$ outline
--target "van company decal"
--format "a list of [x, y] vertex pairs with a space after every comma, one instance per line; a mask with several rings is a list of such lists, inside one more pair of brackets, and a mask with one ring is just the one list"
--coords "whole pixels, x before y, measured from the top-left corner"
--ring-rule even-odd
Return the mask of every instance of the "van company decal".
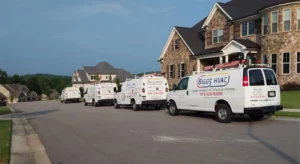
[[222, 87], [226, 86], [229, 82], [230, 81], [230, 77], [229, 73], [218, 73], [214, 74], [208, 75], [203, 75], [198, 78], [197, 83], [198, 88], [202, 88], [215, 87]]
[[136, 83], [127, 83], [127, 88], [135, 88], [136, 87]]

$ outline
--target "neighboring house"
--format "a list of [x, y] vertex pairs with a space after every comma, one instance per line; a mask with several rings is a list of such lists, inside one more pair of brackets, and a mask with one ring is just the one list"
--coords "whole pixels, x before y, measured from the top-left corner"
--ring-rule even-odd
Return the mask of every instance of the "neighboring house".
[[27, 100], [30, 101], [38, 101], [39, 100], [39, 96], [38, 95], [35, 91], [31, 91], [28, 96]]
[[42, 100], [48, 100], [48, 96], [45, 94], [41, 94], [39, 99]]
[[134, 78], [134, 75], [127, 71], [123, 69], [119, 69], [115, 68], [108, 63], [106, 62], [101, 62], [94, 66], [84, 66], [82, 70], [78, 70], [74, 72], [72, 79], [72, 83], [73, 87], [81, 88], [86, 88], [92, 83], [99, 81], [110, 81], [110, 78], [113, 82], [117, 77], [122, 82], [126, 80], [126, 78]]
[[166, 76], [171, 87], [183, 77], [191, 74], [195, 71], [203, 71], [205, 67], [246, 58], [259, 61], [263, 64], [269, 64], [276, 73], [280, 84], [293, 83], [300, 83], [300, 0], [233, 0], [226, 3], [216, 3], [207, 17], [203, 19], [192, 27], [174, 27], [159, 58], [161, 65], [161, 72]]
[[29, 90], [25, 85], [15, 84], [3, 84], [1, 85], [0, 86], [0, 92], [6, 97], [6, 101], [9, 103], [23, 102], [27, 101], [28, 93], [29, 95]]

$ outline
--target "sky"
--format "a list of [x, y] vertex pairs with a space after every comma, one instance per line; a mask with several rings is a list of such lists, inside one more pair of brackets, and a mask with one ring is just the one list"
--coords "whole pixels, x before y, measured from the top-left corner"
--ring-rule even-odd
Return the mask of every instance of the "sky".
[[0, 69], [4, 69], [9, 75], [18, 74], [22, 75], [26, 74], [45, 73], [63, 75], [72, 75], [75, 70], [80, 69], [84, 66], [93, 66], [102, 61], [106, 61], [117, 68], [122, 68], [134, 73], [160, 70], [160, 65], [157, 61], [174, 26], [191, 27], [209, 14], [215, 2], [214, 0], [189, 0], [189, 1], [177, 0], [88, 0], [0, 0]]

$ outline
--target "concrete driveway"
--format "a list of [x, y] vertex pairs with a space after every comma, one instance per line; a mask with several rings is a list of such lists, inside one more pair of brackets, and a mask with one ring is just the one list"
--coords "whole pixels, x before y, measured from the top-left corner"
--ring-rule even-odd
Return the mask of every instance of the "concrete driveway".
[[287, 119], [267, 119], [259, 121], [252, 121], [247, 117], [236, 117], [232, 123], [228, 124], [222, 124], [215, 121], [211, 115], [204, 115], [193, 113], [184, 113], [177, 117], [173, 117], [167, 114], [166, 111], [146, 110], [135, 112], [130, 109], [115, 109], [112, 107], [84, 107], [82, 103], [66, 104], [62, 104], [57, 101], [45, 101], [43, 102], [33, 102], [14, 104], [14, 108], [25, 115], [39, 135], [53, 164], [56, 164], [140, 164], [169, 164], [230, 163], [300, 163], [300, 122]]

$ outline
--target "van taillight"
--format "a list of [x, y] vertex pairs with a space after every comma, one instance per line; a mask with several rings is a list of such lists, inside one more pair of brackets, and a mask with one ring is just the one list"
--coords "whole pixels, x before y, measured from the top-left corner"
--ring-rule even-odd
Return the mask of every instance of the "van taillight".
[[99, 96], [100, 95], [100, 91], [98, 91]]
[[145, 89], [143, 88], [142, 87], [142, 92], [145, 93]]
[[168, 92], [168, 88], [164, 89], [167, 91], [165, 92]]
[[243, 86], [249, 86], [248, 80], [248, 76], [244, 76], [243, 79]]

